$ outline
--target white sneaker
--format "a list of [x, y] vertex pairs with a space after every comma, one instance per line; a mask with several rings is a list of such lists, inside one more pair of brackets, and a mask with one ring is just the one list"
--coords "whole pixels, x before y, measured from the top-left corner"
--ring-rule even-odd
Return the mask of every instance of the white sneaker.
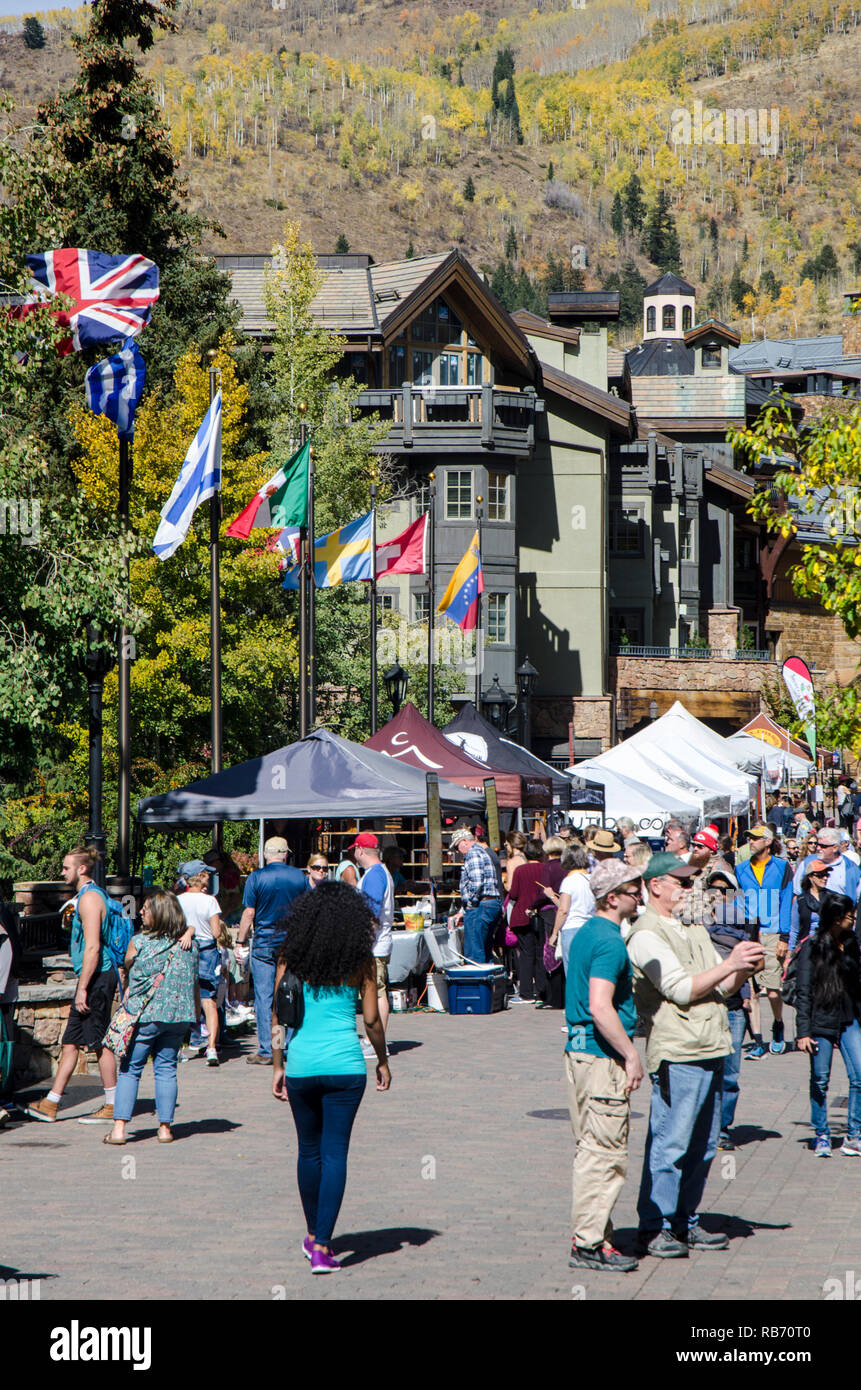
[[209, 1066], [219, 1066], [219, 1059], [216, 1050], [213, 1048], [208, 1048], [206, 1052], [206, 1061]]

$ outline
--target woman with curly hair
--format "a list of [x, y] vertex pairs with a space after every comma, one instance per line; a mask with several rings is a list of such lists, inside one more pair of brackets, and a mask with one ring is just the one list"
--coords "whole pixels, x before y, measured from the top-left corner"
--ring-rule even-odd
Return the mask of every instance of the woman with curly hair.
[[826, 894], [820, 910], [818, 931], [804, 941], [797, 956], [796, 1015], [797, 1049], [810, 1054], [810, 1096], [815, 1156], [832, 1156], [826, 1101], [834, 1048], [839, 1046], [850, 1082], [846, 1133], [841, 1152], [852, 1157], [861, 1155], [861, 974], [861, 953], [854, 931], [855, 907], [851, 898], [841, 894]]
[[352, 1127], [366, 1087], [366, 1065], [356, 1027], [356, 1000], [360, 994], [365, 1029], [377, 1055], [377, 1090], [386, 1092], [391, 1084], [384, 1033], [379, 1014], [375, 965], [372, 950], [376, 927], [370, 909], [361, 895], [344, 883], [326, 882], [296, 901], [285, 922], [286, 932], [278, 961], [275, 983], [276, 1001], [282, 977], [288, 969], [302, 984], [304, 1015], [301, 1026], [292, 1032], [284, 1061], [284, 1031], [273, 1013], [273, 1096], [280, 1101], [289, 1101], [298, 1138], [297, 1179], [307, 1227], [302, 1253], [311, 1261], [311, 1274], [335, 1273], [340, 1267], [330, 1243], [346, 1185], [347, 1157]]

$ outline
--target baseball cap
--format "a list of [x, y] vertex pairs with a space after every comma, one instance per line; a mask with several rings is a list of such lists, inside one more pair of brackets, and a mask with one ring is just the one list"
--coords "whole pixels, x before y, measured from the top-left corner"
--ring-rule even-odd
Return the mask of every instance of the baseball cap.
[[715, 853], [718, 848], [718, 839], [716, 835], [712, 833], [710, 827], [695, 833], [693, 837], [693, 843], [698, 846], [707, 848], [710, 852]]
[[725, 880], [731, 887], [737, 890], [739, 887], [738, 881], [735, 875], [728, 865], [724, 864], [711, 870], [708, 875], [706, 881], [706, 886], [711, 886], [716, 880], [721, 879]]
[[698, 871], [670, 852], [664, 851], [653, 854], [644, 869], [642, 876], [646, 883], [657, 877], [667, 875], [679, 878], [690, 878]]
[[355, 841], [346, 848], [353, 849], [359, 847], [377, 849], [379, 848], [379, 841], [376, 835], [371, 832], [362, 832], [356, 835]]
[[748, 838], [766, 838], [773, 841], [774, 835], [772, 828], [760, 822], [756, 825], [749, 828], [747, 835]]
[[282, 837], [271, 837], [264, 842], [263, 849], [264, 857], [278, 854], [289, 853], [289, 846], [287, 841]]
[[589, 884], [595, 899], [601, 898], [614, 891], [626, 883], [641, 883], [642, 875], [639, 871], [633, 870], [631, 866], [617, 860], [610, 860], [599, 865], [592, 871], [589, 877]]
[[829, 873], [832, 866], [828, 866], [822, 859], [814, 859], [809, 863], [805, 872], [808, 875], [814, 873]]
[[213, 872], [212, 867], [201, 860], [194, 860], [183, 863], [178, 866], [178, 876], [188, 879], [198, 873], [205, 872], [210, 874]]
[[819, 845], [832, 846], [838, 845], [841, 841], [841, 834], [837, 829], [831, 828], [824, 828], [817, 833], [817, 841]]
[[464, 838], [475, 838], [474, 833], [472, 828], [468, 826], [461, 826], [454, 829], [451, 834], [449, 843], [451, 848], [455, 848]]

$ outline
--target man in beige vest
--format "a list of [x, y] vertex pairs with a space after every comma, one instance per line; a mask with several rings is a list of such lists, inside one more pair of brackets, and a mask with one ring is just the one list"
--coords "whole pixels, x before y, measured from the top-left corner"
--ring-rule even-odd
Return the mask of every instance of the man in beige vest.
[[653, 855], [643, 874], [649, 893], [649, 906], [631, 929], [626, 945], [634, 970], [634, 993], [638, 1011], [646, 1030], [646, 1065], [652, 1084], [649, 1125], [638, 1205], [641, 1250], [660, 1258], [687, 1257], [689, 1250], [716, 1250], [728, 1247], [726, 1235], [703, 1231], [697, 1213], [719, 1135], [724, 1058], [733, 1050], [724, 998], [734, 993], [763, 963], [760, 944], [742, 941], [722, 960], [706, 930], [699, 922], [684, 926], [678, 916], [693, 869], [675, 855], [665, 852]]

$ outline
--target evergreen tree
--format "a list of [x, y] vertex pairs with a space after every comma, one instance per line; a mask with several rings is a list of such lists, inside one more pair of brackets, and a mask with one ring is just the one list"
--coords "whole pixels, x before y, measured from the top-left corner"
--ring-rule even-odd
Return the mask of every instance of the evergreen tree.
[[507, 260], [514, 261], [518, 255], [518, 245], [516, 233], [513, 225], [510, 225], [507, 233], [504, 253]]
[[554, 165], [552, 159], [548, 163], [546, 177], [548, 182], [554, 180], [555, 172]]
[[415, 250], [412, 238], [410, 238], [405, 254], [405, 259], [412, 259], [415, 255]]
[[611, 227], [616, 236], [620, 238], [624, 236], [624, 208], [620, 192], [617, 191], [614, 195], [611, 214]]
[[627, 259], [620, 272], [614, 272], [606, 279], [604, 287], [609, 290], [618, 290], [620, 294], [620, 325], [627, 327], [638, 325], [642, 320], [644, 292], [646, 288], [646, 281], [633, 260]]
[[340, 255], [345, 255], [349, 253], [350, 245], [345, 235], [342, 232], [337, 239], [335, 247], [335, 254]]
[[644, 251], [651, 262], [664, 272], [681, 273], [681, 255], [679, 239], [669, 207], [669, 195], [663, 190], [659, 190], [656, 201], [649, 213], [644, 230]]
[[743, 239], [742, 256], [742, 261], [746, 261], [749, 254], [749, 241], [746, 232]]
[[719, 230], [717, 221], [715, 217], [711, 217], [709, 225], [709, 233], [712, 244], [716, 249], [719, 243]]
[[766, 293], [771, 299], [776, 300], [780, 292], [780, 284], [776, 276], [772, 270], [766, 269], [760, 277], [757, 288], [757, 292], [761, 295]]
[[44, 29], [39, 20], [34, 16], [29, 16], [24, 19], [23, 34], [26, 47], [31, 50], [40, 49], [45, 46], [46, 40]]
[[642, 188], [640, 180], [636, 173], [632, 173], [624, 190], [624, 206], [626, 222], [633, 233], [639, 230], [643, 227], [646, 212], [646, 206], [642, 194]]
[[753, 293], [753, 286], [742, 277], [740, 263], [737, 262], [733, 269], [728, 286], [728, 291], [732, 305], [736, 312], [743, 312], [745, 296]]
[[510, 121], [512, 133], [519, 144], [523, 143], [519, 109], [515, 91], [514, 73], [515, 68], [513, 51], [508, 47], [497, 52], [492, 75], [491, 96], [494, 109], [500, 112], [502, 116]]
[[466, 202], [472, 203], [475, 198], [475, 187], [471, 175], [469, 175], [464, 186], [463, 193], [463, 197]]

